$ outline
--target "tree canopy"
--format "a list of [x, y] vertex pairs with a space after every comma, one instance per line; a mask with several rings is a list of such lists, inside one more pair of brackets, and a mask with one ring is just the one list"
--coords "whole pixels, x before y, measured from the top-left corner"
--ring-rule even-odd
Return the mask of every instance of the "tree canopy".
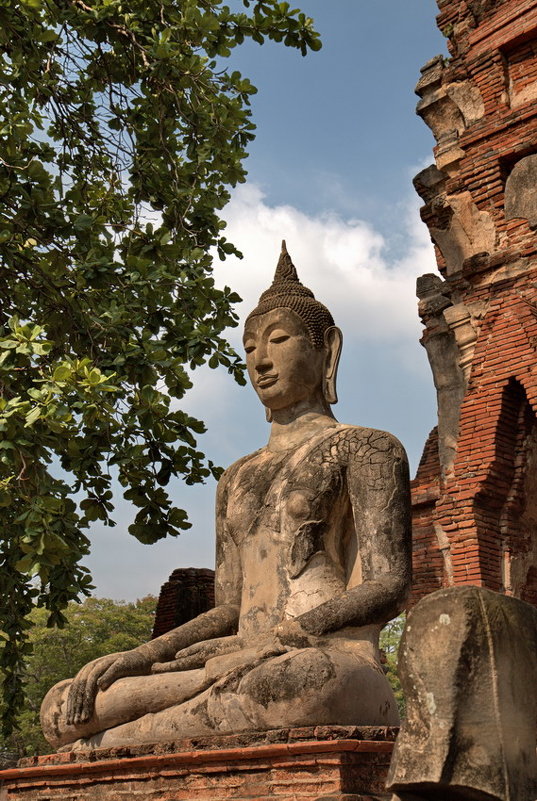
[[380, 633], [380, 648], [383, 655], [383, 659], [385, 671], [395, 696], [401, 718], [404, 718], [406, 713], [406, 703], [397, 671], [398, 659], [398, 652], [402, 635], [404, 630], [406, 620], [406, 616], [404, 613], [387, 623]]
[[228, 288], [216, 289], [211, 273], [212, 258], [240, 253], [224, 236], [221, 215], [232, 187], [245, 180], [244, 157], [255, 132], [248, 103], [256, 88], [227, 62], [234, 47], [249, 39], [262, 44], [267, 38], [305, 52], [321, 48], [311, 20], [284, 1], [234, 0], [230, 6], [211, 0], [0, 0], [0, 524], [0, 667], [4, 673], [5, 723], [9, 728], [15, 706], [22, 701], [20, 671], [27, 648], [28, 613], [35, 604], [48, 609], [50, 625], [62, 625], [65, 605], [91, 589], [91, 578], [80, 562], [89, 549], [85, 530], [96, 519], [113, 526], [112, 476], [116, 474], [126, 497], [138, 510], [129, 532], [146, 544], [189, 527], [185, 512], [173, 505], [165, 486], [173, 476], [194, 484], [219, 471], [198, 449], [196, 437], [205, 427], [180, 409], [180, 400], [191, 384], [187, 368], [222, 365], [242, 383], [242, 364], [221, 333], [238, 322], [232, 306], [239, 298]]

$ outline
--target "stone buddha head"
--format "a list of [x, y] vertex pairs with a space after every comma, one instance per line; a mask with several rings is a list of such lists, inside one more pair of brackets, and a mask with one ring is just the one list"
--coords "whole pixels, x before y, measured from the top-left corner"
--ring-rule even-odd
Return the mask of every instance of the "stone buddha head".
[[337, 403], [336, 377], [342, 341], [341, 331], [335, 326], [329, 310], [315, 298], [312, 292], [300, 282], [284, 241], [272, 285], [261, 296], [258, 304], [246, 320], [243, 338], [250, 381], [266, 409], [268, 421], [272, 420], [272, 412], [303, 403], [322, 407], [325, 413], [331, 416], [329, 404]]

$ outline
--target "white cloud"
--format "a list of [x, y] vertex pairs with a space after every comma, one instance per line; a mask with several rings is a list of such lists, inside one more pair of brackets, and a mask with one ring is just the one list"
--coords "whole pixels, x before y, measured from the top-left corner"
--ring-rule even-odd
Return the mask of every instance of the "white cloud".
[[[390, 257], [393, 247], [371, 225], [359, 220], [345, 220], [334, 214], [310, 216], [289, 205], [271, 207], [265, 202], [262, 191], [256, 185], [245, 185], [236, 191], [226, 210], [227, 223], [226, 236], [243, 251], [244, 259], [231, 258], [215, 264], [215, 281], [221, 286], [228, 284], [244, 298], [238, 309], [242, 322], [257, 302], [260, 294], [271, 283], [279, 254], [281, 238], [285, 238], [300, 278], [330, 310], [344, 334], [343, 364], [340, 374], [341, 399], [355, 397], [355, 361], [358, 357], [362, 376], [367, 363], [392, 371], [391, 362], [396, 361], [413, 378], [430, 381], [428, 367], [418, 342], [421, 332], [415, 293], [416, 277], [435, 269], [433, 252], [426, 227], [419, 218], [417, 198], [401, 205], [400, 215], [406, 222], [406, 238], [398, 235], [399, 249], [394, 257]], [[257, 402], [251, 389], [241, 391], [223, 370], [211, 370], [206, 367], [197, 369], [193, 375], [193, 387], [181, 403], [183, 408], [208, 424], [210, 434], [229, 445], [235, 435], [232, 418], [237, 404], [241, 405], [241, 428], [245, 428], [247, 420], [255, 425]], [[226, 333], [240, 353], [242, 325]]]
[[271, 207], [265, 203], [261, 190], [254, 185], [245, 185], [236, 191], [226, 211], [227, 225], [226, 236], [243, 251], [244, 260], [230, 259], [215, 269], [215, 279], [220, 285], [228, 284], [244, 298], [240, 310], [242, 319], [254, 307], [260, 294], [271, 282], [279, 253], [281, 239], [285, 239], [300, 278], [331, 311], [347, 338], [385, 342], [402, 336], [415, 338], [419, 331], [415, 295], [415, 281], [417, 276], [434, 269], [434, 258], [425, 226], [419, 221], [416, 202], [409, 203], [401, 210], [407, 221], [408, 236], [403, 253], [393, 259], [388, 258], [388, 243], [371, 225], [356, 219], [345, 220], [333, 214], [309, 216], [289, 205]]

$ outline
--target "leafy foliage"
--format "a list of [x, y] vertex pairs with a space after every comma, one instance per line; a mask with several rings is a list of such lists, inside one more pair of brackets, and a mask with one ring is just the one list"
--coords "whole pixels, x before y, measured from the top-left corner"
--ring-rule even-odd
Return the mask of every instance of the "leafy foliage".
[[401, 718], [405, 718], [406, 708], [405, 699], [397, 672], [398, 652], [400, 642], [406, 622], [406, 615], [402, 614], [390, 622], [382, 629], [380, 637], [380, 647], [384, 657], [386, 674], [395, 696]]
[[132, 603], [117, 602], [107, 599], [88, 598], [82, 605], [71, 602], [66, 611], [68, 625], [60, 631], [47, 627], [47, 614], [45, 609], [34, 609], [30, 615], [33, 626], [30, 637], [33, 650], [26, 663], [25, 704], [17, 719], [18, 730], [8, 738], [0, 739], [0, 754], [10, 754], [16, 758], [28, 755], [50, 752], [50, 746], [43, 737], [39, 721], [40, 705], [47, 691], [57, 682], [75, 675], [79, 669], [92, 660], [107, 654], [130, 649], [150, 639], [157, 599], [151, 595]]
[[84, 531], [96, 519], [113, 526], [112, 473], [116, 471], [125, 496], [139, 509], [129, 532], [146, 544], [189, 527], [184, 510], [174, 507], [165, 488], [172, 476], [194, 484], [219, 471], [197, 448], [196, 435], [204, 431], [203, 423], [185, 414], [177, 404], [191, 385], [186, 367], [223, 365], [240, 382], [244, 382], [241, 362], [221, 334], [237, 322], [232, 304], [239, 299], [230, 289], [216, 290], [211, 273], [212, 257], [239, 253], [225, 237], [219, 213], [229, 198], [229, 189], [245, 179], [243, 160], [254, 130], [248, 105], [255, 88], [239, 72], [227, 69], [225, 60], [242, 41], [272, 39], [305, 52], [321, 46], [310, 19], [284, 2], [235, 0], [233, 9], [214, 0], [0, 0], [0, 504], [2, 531], [0, 538], [0, 668], [4, 671], [5, 725], [9, 729], [16, 706], [22, 701], [20, 669], [28, 650], [28, 614], [34, 604], [48, 608], [50, 625], [62, 625], [68, 601], [90, 591], [92, 580], [80, 562], [89, 547]]

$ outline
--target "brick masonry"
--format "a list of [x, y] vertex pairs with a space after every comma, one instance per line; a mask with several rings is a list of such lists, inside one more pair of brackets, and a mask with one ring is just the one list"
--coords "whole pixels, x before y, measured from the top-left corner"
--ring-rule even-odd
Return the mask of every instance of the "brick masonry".
[[436, 135], [435, 164], [416, 176], [415, 187], [425, 203], [421, 212], [435, 246], [439, 274], [418, 278], [419, 311], [425, 327], [422, 340], [429, 357], [438, 397], [438, 425], [431, 433], [413, 484], [414, 600], [443, 586], [474, 583], [537, 604], [537, 289], [537, 0], [439, 0], [438, 25], [447, 38], [451, 59], [434, 58], [424, 67], [416, 91], [420, 97], [418, 112]]
[[57, 754], [23, 760], [20, 767], [1, 772], [0, 800], [49, 801], [60, 797], [64, 801], [121, 801], [135, 799], [146, 801], [193, 801], [206, 798], [212, 801], [267, 801], [276, 797], [280, 801], [389, 801], [384, 789], [396, 729], [369, 727], [317, 727], [313, 729], [278, 730], [257, 734], [211, 738], [128, 749], [105, 749], [94, 752]]
[[198, 568], [180, 568], [173, 571], [168, 580], [161, 588], [157, 605], [152, 637], [157, 637], [207, 611], [214, 606], [214, 571], [210, 569]]

